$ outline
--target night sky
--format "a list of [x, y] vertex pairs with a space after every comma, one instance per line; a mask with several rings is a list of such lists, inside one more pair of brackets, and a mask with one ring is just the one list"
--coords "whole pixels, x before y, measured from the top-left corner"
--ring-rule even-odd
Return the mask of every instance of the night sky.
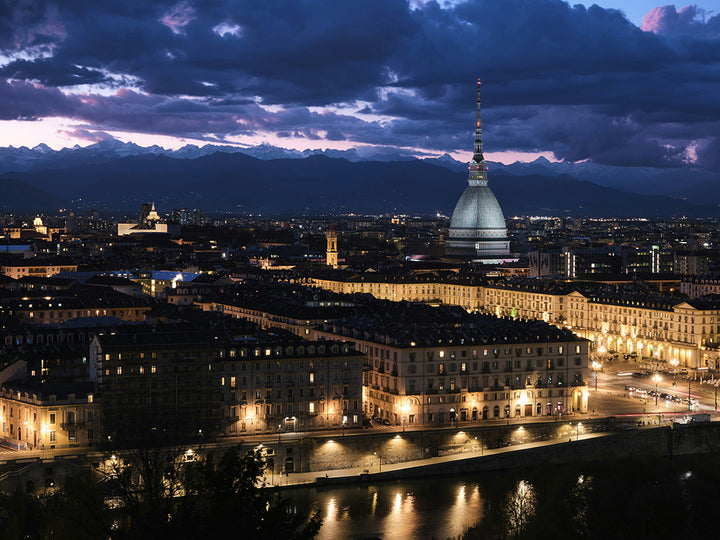
[[0, 0], [0, 146], [47, 144], [54, 148], [114, 139], [176, 148], [185, 144], [271, 144], [288, 148], [346, 148], [367, 145], [390, 146], [415, 155], [450, 153], [465, 160], [471, 151], [476, 79], [482, 78], [485, 150], [489, 158], [504, 161], [537, 157], [618, 165], [720, 169], [720, 14], [720, 0], [684, 7], [656, 7], [656, 2], [619, 0], [572, 5], [558, 0], [477, 0], [442, 2], [394, 0], [307, 0], [123, 1], [71, 0], [63, 2]]

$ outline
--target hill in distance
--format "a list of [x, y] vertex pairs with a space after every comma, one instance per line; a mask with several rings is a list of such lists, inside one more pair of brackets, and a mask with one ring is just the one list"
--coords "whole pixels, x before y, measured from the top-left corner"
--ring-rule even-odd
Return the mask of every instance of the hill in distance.
[[0, 192], [2, 195], [0, 198], [0, 211], [7, 212], [57, 212], [59, 209], [68, 207], [68, 203], [62, 198], [37, 187], [22, 180], [14, 178], [6, 178], [0, 177]]
[[[456, 160], [447, 154], [437, 157], [423, 157], [416, 152], [400, 149], [377, 147], [358, 147], [345, 150], [317, 149], [300, 151], [281, 148], [266, 144], [245, 147], [226, 145], [187, 145], [176, 150], [166, 149], [156, 145], [144, 147], [111, 139], [83, 147], [77, 146], [56, 151], [43, 144], [33, 148], [21, 147], [10, 147], [0, 148], [0, 174], [11, 172], [30, 172], [47, 171], [109, 162], [125, 157], [145, 155], [163, 156], [181, 159], [197, 159], [217, 152], [230, 153], [242, 153], [263, 160], [288, 159], [302, 159], [316, 155], [346, 159], [351, 162], [372, 161], [388, 162], [421, 160], [429, 164], [438, 165], [456, 172], [467, 172], [467, 164]], [[552, 162], [540, 156], [534, 162], [517, 162], [506, 165], [501, 163], [489, 162], [490, 174], [506, 174], [516, 176], [541, 175], [551, 177], [569, 176], [573, 178], [624, 191], [648, 195], [666, 195], [704, 205], [710, 200], [720, 204], [720, 173], [689, 167], [664, 168], [617, 166], [589, 162]]]
[[[450, 213], [467, 184], [465, 172], [454, 172], [446, 167], [418, 160], [389, 162], [375, 161], [351, 161], [318, 155], [300, 159], [261, 160], [241, 153], [219, 152], [191, 159], [181, 159], [152, 154], [130, 156], [109, 161], [35, 172], [4, 174], [1, 179], [23, 181], [68, 203], [74, 208], [88, 207], [118, 210], [136, 210], [142, 202], [154, 201], [160, 211], [186, 207], [195, 207], [213, 211], [257, 212], [274, 215], [282, 214], [351, 212]], [[601, 217], [625, 217], [718, 216], [720, 211], [717, 206], [704, 206], [668, 197], [639, 195], [575, 180], [569, 177], [550, 177], [538, 174], [515, 176], [493, 173], [490, 184], [506, 215], [563, 215]]]

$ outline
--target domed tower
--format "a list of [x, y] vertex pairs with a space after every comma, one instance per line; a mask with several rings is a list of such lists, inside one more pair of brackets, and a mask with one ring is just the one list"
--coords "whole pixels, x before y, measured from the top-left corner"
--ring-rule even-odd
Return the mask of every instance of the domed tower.
[[469, 166], [468, 186], [457, 203], [452, 215], [446, 247], [446, 255], [465, 257], [490, 262], [495, 261], [499, 262], [509, 257], [509, 241], [503, 212], [496, 198], [488, 186], [487, 168], [482, 149], [480, 109], [480, 80], [477, 85], [477, 110], [474, 154]]

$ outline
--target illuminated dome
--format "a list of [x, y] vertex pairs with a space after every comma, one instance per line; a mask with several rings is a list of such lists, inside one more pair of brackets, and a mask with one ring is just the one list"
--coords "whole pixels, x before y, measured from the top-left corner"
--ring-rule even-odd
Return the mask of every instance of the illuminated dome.
[[509, 242], [503, 213], [495, 196], [487, 185], [487, 167], [482, 150], [480, 111], [480, 82], [478, 82], [475, 151], [469, 166], [468, 186], [458, 201], [452, 215], [446, 247], [446, 254], [488, 261], [495, 259], [499, 262], [509, 255]]

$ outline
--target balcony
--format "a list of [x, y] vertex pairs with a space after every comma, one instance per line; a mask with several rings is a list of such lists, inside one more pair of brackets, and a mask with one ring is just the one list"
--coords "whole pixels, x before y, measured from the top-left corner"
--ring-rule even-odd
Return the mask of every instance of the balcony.
[[68, 422], [64, 423], [60, 424], [61, 429], [67, 431], [71, 429], [76, 429], [83, 428], [85, 424], [85, 422]]

